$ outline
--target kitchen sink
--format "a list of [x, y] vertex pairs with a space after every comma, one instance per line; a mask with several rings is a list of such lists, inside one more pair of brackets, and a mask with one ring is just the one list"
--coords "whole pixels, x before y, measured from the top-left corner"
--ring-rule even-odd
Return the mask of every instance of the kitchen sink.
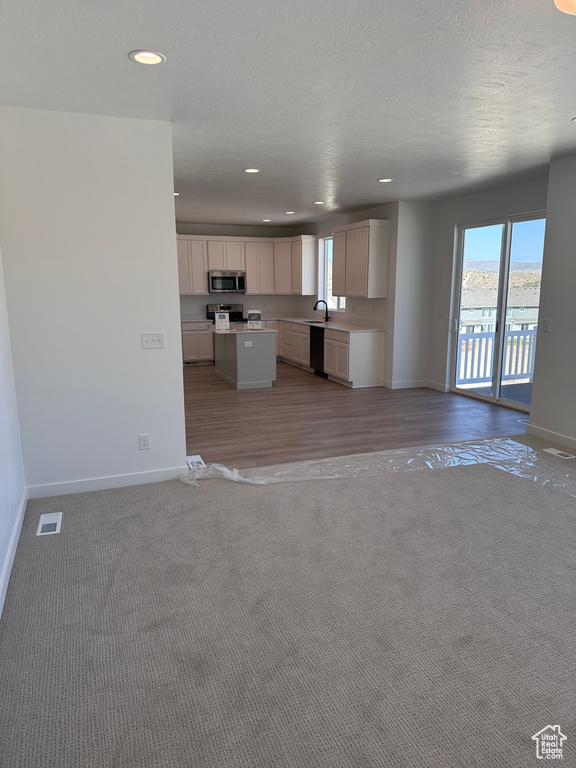
[[315, 320], [305, 320], [304, 323], [309, 324], [325, 324], [325, 321]]

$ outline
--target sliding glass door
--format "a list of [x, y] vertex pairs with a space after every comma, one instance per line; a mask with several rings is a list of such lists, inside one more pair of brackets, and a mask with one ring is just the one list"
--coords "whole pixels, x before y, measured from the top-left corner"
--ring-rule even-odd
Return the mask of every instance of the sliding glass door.
[[455, 362], [454, 389], [483, 398], [505, 402], [528, 411], [531, 401], [532, 381], [537, 330], [545, 220], [543, 216], [513, 219], [462, 228], [460, 242], [460, 283]]

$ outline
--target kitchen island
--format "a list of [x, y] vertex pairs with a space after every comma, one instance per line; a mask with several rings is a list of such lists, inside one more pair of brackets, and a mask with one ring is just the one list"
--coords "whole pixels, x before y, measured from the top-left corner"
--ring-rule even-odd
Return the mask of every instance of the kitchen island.
[[238, 390], [272, 387], [272, 383], [276, 378], [276, 330], [268, 329], [252, 329], [248, 330], [214, 330], [214, 348], [215, 372], [217, 376]]

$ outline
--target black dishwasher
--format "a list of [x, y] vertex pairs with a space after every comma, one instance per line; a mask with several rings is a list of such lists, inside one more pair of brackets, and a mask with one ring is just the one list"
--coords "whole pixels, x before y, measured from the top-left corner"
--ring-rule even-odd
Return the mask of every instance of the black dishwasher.
[[310, 329], [310, 366], [316, 375], [319, 375], [327, 378], [328, 374], [324, 373], [324, 327], [319, 327], [311, 324]]

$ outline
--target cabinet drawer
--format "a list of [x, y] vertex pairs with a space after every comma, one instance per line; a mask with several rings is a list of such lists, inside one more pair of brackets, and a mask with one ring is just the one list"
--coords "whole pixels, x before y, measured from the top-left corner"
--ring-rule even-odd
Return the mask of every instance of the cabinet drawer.
[[340, 331], [328, 328], [326, 328], [324, 338], [343, 343], [349, 343], [349, 333], [345, 331]]
[[190, 331], [211, 330], [214, 328], [214, 324], [211, 322], [181, 322], [181, 331]]

